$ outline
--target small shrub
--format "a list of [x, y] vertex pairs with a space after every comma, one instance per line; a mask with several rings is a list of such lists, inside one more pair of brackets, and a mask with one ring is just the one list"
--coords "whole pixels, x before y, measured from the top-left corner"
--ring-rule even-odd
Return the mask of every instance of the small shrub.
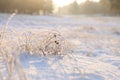
[[37, 54], [41, 56], [54, 55], [64, 55], [64, 53], [66, 45], [64, 37], [62, 36], [60, 32], [56, 31], [48, 31], [46, 32], [41, 34], [41, 33], [26, 32], [21, 35], [24, 36], [19, 39], [20, 41], [21, 52], [22, 51], [26, 51], [31, 54]]

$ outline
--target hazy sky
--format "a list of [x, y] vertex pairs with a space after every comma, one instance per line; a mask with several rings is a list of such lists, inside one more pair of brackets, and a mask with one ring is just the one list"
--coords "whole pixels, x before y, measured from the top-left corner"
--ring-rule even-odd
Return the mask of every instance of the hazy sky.
[[[56, 7], [61, 7], [70, 3], [74, 1], [74, 0], [53, 0], [53, 4], [54, 3]], [[87, 0], [76, 0], [78, 3], [82, 3], [83, 2]], [[98, 0], [92, 0], [95, 1], [100, 1]]]

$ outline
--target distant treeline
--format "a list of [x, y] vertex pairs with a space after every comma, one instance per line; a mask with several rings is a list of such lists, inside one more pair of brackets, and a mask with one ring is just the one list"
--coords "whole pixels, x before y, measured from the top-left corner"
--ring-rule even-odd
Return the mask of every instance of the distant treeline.
[[[87, 1], [81, 4], [78, 4], [76, 1], [76, 0], [74, 2], [70, 4], [63, 7], [60, 7], [58, 10], [58, 14], [68, 14], [75, 15], [84, 14], [82, 15], [87, 14], [104, 14], [108, 15], [109, 14], [120, 15], [120, 0], [100, 0], [100, 2], [95, 2], [92, 0], [85, 0]], [[26, 14], [52, 14], [53, 10], [53, 4], [52, 0], [0, 0], [0, 12], [7, 13], [12, 13], [16, 11], [16, 12]]]
[[19, 13], [34, 14], [51, 14], [53, 10], [53, 7], [52, 0], [0, 0], [0, 12], [8, 13], [12, 13], [16, 11]]
[[78, 4], [76, 1], [76, 0], [74, 2], [66, 6], [62, 7], [59, 8], [58, 13], [61, 14], [70, 14], [74, 15], [77, 14], [75, 15], [84, 14], [82, 15], [87, 14], [104, 14], [109, 15], [107, 14], [112, 15], [120, 15], [120, 0], [100, 0], [99, 2], [95, 2], [91, 0], [85, 0], [87, 1], [81, 4]]

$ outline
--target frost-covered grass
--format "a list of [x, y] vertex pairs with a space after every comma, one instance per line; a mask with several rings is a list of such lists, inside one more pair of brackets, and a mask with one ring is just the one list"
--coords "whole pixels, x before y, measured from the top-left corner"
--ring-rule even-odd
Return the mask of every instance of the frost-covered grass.
[[[20, 15], [16, 15], [11, 21], [8, 26], [5, 39], [5, 49], [7, 54], [11, 54], [14, 59], [15, 57], [15, 62], [17, 56], [18, 60], [19, 64], [13, 63], [16, 65], [16, 69], [14, 69], [14, 71], [19, 70], [19, 69], [24, 71], [26, 76], [28, 80], [119, 80], [120, 78], [120, 18], [118, 17], [107, 17], [97, 16], [99, 17], [81, 16], [40, 16]], [[2, 28], [5, 24], [7, 19], [9, 15], [7, 14], [0, 14], [0, 28]], [[3, 69], [4, 65], [2, 60], [0, 60], [0, 73], [4, 75], [5, 75], [5, 73]], [[13, 80], [13, 79], [17, 80], [16, 78], [19, 76], [23, 76], [21, 71], [20, 75], [16, 75], [11, 79]], [[13, 74], [17, 73], [18, 72], [14, 72]], [[48, 44], [52, 44], [50, 45], [48, 47]], [[61, 57], [61, 53], [62, 51], [62, 55]], [[20, 65], [21, 67], [17, 66]], [[60, 45], [57, 44], [60, 43]]]

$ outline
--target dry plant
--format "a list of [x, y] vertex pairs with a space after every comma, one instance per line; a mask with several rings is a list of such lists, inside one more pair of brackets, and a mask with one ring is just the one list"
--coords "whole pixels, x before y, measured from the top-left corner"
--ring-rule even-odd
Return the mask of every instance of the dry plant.
[[27, 80], [27, 79], [23, 70], [20, 64], [19, 60], [17, 56], [15, 56], [16, 54], [18, 52], [14, 52], [15, 54], [14, 56], [11, 51], [8, 50], [11, 48], [11, 47], [6, 44], [6, 40], [7, 42], [6, 38], [7, 34], [6, 36], [8, 25], [11, 20], [16, 14], [17, 13], [13, 13], [8, 19], [7, 23], [6, 24], [3, 28], [0, 34], [0, 66], [4, 66], [2, 68], [4, 69], [0, 69], [0, 80]]
[[21, 37], [19, 39], [20, 46], [21, 50], [21, 52], [26, 51], [31, 54], [37, 54], [41, 56], [56, 55], [64, 55], [65, 52], [63, 51], [66, 51], [66, 42], [64, 38], [61, 34], [60, 32], [56, 31], [50, 31], [39, 33], [32, 31], [34, 32], [27, 32], [23, 33]]

